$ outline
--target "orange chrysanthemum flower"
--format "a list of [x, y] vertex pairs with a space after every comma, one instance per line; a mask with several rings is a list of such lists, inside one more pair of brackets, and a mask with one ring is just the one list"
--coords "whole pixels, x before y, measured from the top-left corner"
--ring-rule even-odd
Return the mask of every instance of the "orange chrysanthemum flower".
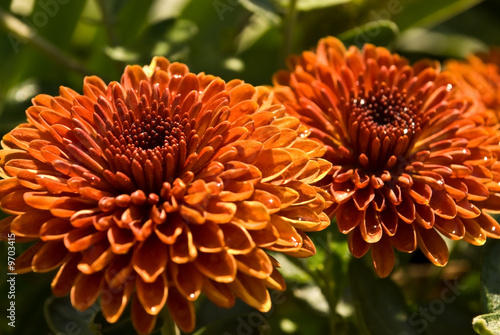
[[360, 257], [371, 249], [374, 266], [379, 276], [387, 276], [393, 268], [395, 260], [393, 247], [404, 252], [413, 252], [418, 246], [434, 264], [442, 266], [448, 262], [448, 250], [442, 235], [454, 240], [462, 239], [476, 245], [483, 244], [487, 236], [500, 238], [500, 226], [485, 210], [500, 210], [499, 165], [496, 161], [499, 153], [497, 130], [483, 125], [488, 113], [464, 98], [454, 85], [449, 73], [441, 72], [435, 62], [422, 61], [412, 66], [404, 59], [384, 48], [366, 44], [362, 50], [352, 47], [347, 50], [341, 42], [333, 37], [320, 40], [316, 53], [308, 52], [289, 58], [291, 72], [281, 71], [274, 76], [275, 97], [286, 106], [289, 114], [299, 118], [310, 127], [313, 136], [326, 144], [327, 152], [324, 157], [333, 163], [330, 189], [335, 202], [334, 209], [339, 230], [349, 235], [349, 249], [354, 256]]
[[195, 323], [194, 302], [202, 292], [217, 305], [230, 308], [237, 297], [261, 311], [268, 311], [272, 305], [267, 288], [283, 290], [286, 285], [276, 269], [277, 263], [263, 248], [299, 257], [314, 255], [314, 246], [304, 232], [321, 230], [329, 225], [330, 220], [323, 210], [331, 204], [330, 195], [311, 184], [324, 177], [332, 165], [319, 157], [326, 151], [319, 142], [307, 138], [308, 131], [296, 118], [287, 116], [282, 105], [273, 105], [270, 89], [255, 87], [237, 80], [226, 83], [218, 77], [190, 73], [185, 65], [155, 58], [149, 67], [128, 66], [121, 80], [107, 85], [97, 77], [85, 77], [83, 95], [63, 86], [58, 97], [38, 95], [27, 112], [28, 122], [17, 127], [3, 138], [0, 165], [0, 202], [2, 210], [12, 215], [0, 223], [3, 239], [8, 232], [37, 242], [16, 260], [17, 272], [58, 270], [52, 283], [53, 294], [60, 296], [70, 293], [73, 306], [80, 310], [88, 309], [100, 296], [103, 314], [109, 322], [116, 322], [130, 300], [133, 325], [139, 333], [149, 333], [153, 328], [158, 314], [165, 304], [177, 325], [185, 332], [193, 330]]
[[489, 52], [484, 54], [470, 55], [466, 61], [450, 60], [446, 62], [446, 69], [450, 71], [456, 79], [456, 83], [465, 94], [473, 98], [477, 101], [482, 103], [487, 108], [493, 110], [496, 116], [491, 123], [498, 123], [500, 119], [500, 49], [492, 48]]

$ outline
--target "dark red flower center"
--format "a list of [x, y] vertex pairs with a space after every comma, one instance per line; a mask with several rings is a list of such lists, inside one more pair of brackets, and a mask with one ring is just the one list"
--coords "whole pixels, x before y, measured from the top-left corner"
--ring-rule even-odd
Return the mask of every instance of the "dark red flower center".
[[351, 108], [352, 112], [358, 115], [358, 120], [368, 128], [383, 134], [391, 132], [397, 135], [401, 134], [408, 135], [414, 134], [417, 121], [414, 120], [414, 107], [412, 103], [407, 103], [406, 91], [398, 92], [393, 91], [386, 87], [373, 92], [366, 93], [362, 92], [355, 98], [351, 99]]
[[408, 99], [406, 90], [400, 90], [396, 87], [389, 87], [383, 83], [375, 82], [372, 89], [368, 90], [361, 86], [357, 95], [352, 97], [349, 104], [350, 116], [348, 126], [351, 130], [352, 148], [356, 157], [362, 156], [360, 163], [367, 169], [371, 171], [381, 171], [392, 167], [401, 157], [405, 156], [406, 152], [416, 133], [420, 132], [420, 119], [416, 111], [418, 107], [415, 103], [415, 99]]

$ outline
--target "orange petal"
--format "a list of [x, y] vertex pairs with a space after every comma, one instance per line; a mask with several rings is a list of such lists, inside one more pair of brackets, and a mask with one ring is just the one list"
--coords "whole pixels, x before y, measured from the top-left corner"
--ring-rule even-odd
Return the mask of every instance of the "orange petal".
[[33, 208], [26, 203], [24, 199], [24, 194], [27, 193], [25, 190], [18, 190], [20, 191], [15, 191], [8, 194], [3, 197], [0, 203], [0, 206], [5, 213], [10, 214], [19, 215], [33, 210]]
[[106, 232], [102, 231], [96, 231], [94, 227], [90, 226], [90, 227], [79, 228], [71, 231], [64, 237], [64, 242], [68, 250], [72, 252], [82, 251], [88, 248], [92, 245], [100, 241], [106, 237]]
[[[215, 223], [227, 223], [231, 221], [237, 209], [236, 205], [233, 203], [229, 203], [223, 202], [217, 201], [219, 202], [209, 204], [206, 209], [206, 219], [211, 221]], [[246, 197], [243, 199], [247, 199]], [[252, 189], [253, 191], [253, 186]]]
[[266, 279], [272, 274], [273, 268], [268, 256], [261, 248], [256, 248], [247, 254], [235, 255], [235, 259], [237, 264], [238, 270], [251, 276], [262, 279]]
[[336, 216], [338, 227], [340, 232], [346, 234], [350, 232], [360, 224], [363, 220], [364, 212], [358, 210], [353, 201], [349, 201], [349, 202], [341, 204], [338, 207]]
[[77, 266], [81, 258], [80, 254], [71, 254], [71, 257], [63, 263], [59, 270], [53, 279], [51, 284], [52, 292], [55, 296], [62, 297], [67, 295], [70, 291], [74, 283], [80, 272], [78, 271]]
[[354, 257], [359, 258], [366, 254], [366, 253], [370, 248], [370, 244], [365, 241], [362, 237], [359, 226], [357, 227], [349, 233], [348, 238], [348, 246], [351, 253]]
[[193, 242], [192, 234], [189, 228], [186, 225], [182, 233], [178, 237], [176, 241], [173, 245], [169, 245], [170, 258], [175, 262], [179, 264], [188, 262], [194, 260], [197, 256], [198, 252]]
[[435, 221], [435, 217], [434, 213], [431, 208], [427, 205], [421, 205], [417, 203], [416, 205], [415, 203], [416, 209], [416, 222], [426, 229], [429, 229], [433, 227]]
[[15, 217], [10, 226], [10, 231], [15, 234], [21, 236], [38, 238], [40, 234], [40, 229], [44, 223], [52, 217], [52, 216], [49, 212], [45, 211], [32, 210], [24, 214]]
[[364, 240], [369, 243], [376, 243], [381, 239], [383, 234], [383, 230], [381, 225], [377, 218], [378, 214], [379, 213], [375, 214], [375, 210], [370, 206], [367, 211], [364, 212], [364, 216], [363, 220], [359, 224], [361, 234]]
[[225, 223], [227, 224], [220, 225], [220, 229], [221, 229], [223, 233], [224, 243], [227, 248], [227, 251], [231, 254], [243, 254], [248, 252], [256, 246], [251, 236], [246, 229], [238, 225], [230, 223]]
[[119, 290], [105, 286], [103, 292], [101, 299], [101, 307], [102, 313], [107, 321], [110, 323], [114, 323], [118, 321], [119, 317], [121, 316], [127, 305], [130, 300], [134, 287], [133, 281], [129, 281]]
[[272, 304], [269, 293], [265, 285], [264, 281], [242, 273], [239, 273], [237, 278], [231, 283], [229, 285], [237, 297], [241, 299], [246, 303], [251, 306], [264, 313], [270, 310]]
[[19, 274], [26, 273], [32, 271], [32, 263], [33, 259], [41, 248], [47, 243], [45, 242], [38, 242], [26, 250], [16, 259], [15, 264], [16, 269], [15, 272]]
[[[283, 174], [287, 169], [293, 165], [293, 155], [285, 149], [264, 149], [255, 165], [262, 173], [262, 182], [266, 182], [270, 181]], [[306, 162], [306, 156], [303, 161]]]
[[485, 231], [481, 227], [476, 219], [462, 219], [463, 224], [465, 229], [465, 236], [462, 238], [467, 242], [474, 245], [482, 245], [486, 242], [487, 236]]
[[74, 229], [69, 220], [60, 218], [52, 218], [44, 222], [39, 231], [40, 239], [45, 241], [60, 240], [64, 239], [64, 236], [72, 230]]
[[424, 229], [416, 225], [417, 241], [419, 247], [429, 260], [434, 264], [438, 266], [443, 266], [447, 264], [449, 256], [449, 252], [445, 242], [441, 236], [433, 229]]
[[177, 325], [184, 332], [188, 333], [192, 332], [195, 326], [195, 312], [194, 308], [193, 303], [185, 299], [178, 291], [174, 286], [169, 291], [168, 299], [167, 300], [167, 304], [170, 314]]
[[271, 274], [266, 280], [266, 287], [270, 288], [271, 289], [282, 291], [286, 290], [286, 283], [285, 281], [279, 272], [276, 268], [274, 268], [272, 273]]
[[226, 283], [231, 282], [235, 279], [237, 268], [236, 262], [233, 256], [225, 251], [217, 253], [205, 253], [199, 252], [197, 257], [194, 263], [199, 271], [206, 276], [214, 281]]
[[148, 314], [142, 306], [136, 295], [132, 298], [131, 307], [131, 312], [132, 323], [134, 328], [139, 334], [143, 335], [150, 334], [153, 330], [156, 324], [157, 316]]
[[68, 251], [65, 247], [63, 241], [57, 241], [53, 242], [48, 242], [44, 244], [36, 254], [33, 259], [32, 264], [32, 268], [34, 272], [46, 272], [54, 269], [60, 266], [64, 261], [68, 255]]
[[105, 279], [108, 285], [113, 289], [122, 287], [129, 282], [135, 282], [135, 274], [131, 260], [132, 256], [130, 252], [129, 254], [121, 255], [116, 256], [112, 262], [108, 265], [105, 271]]
[[239, 224], [245, 228], [251, 230], [257, 230], [262, 229], [266, 226], [270, 219], [269, 213], [264, 205], [259, 202], [255, 201], [244, 201], [237, 204], [238, 209], [232, 222]]
[[115, 225], [113, 225], [107, 232], [107, 236], [112, 249], [113, 253], [118, 254], [123, 254], [128, 253], [130, 249], [135, 245], [136, 239], [134, 235], [131, 230], [121, 228]]
[[273, 214], [271, 217], [271, 223], [277, 231], [279, 235], [276, 244], [285, 247], [294, 249], [298, 249], [301, 245], [303, 241], [297, 229], [292, 226], [289, 221], [285, 220], [283, 217]]
[[359, 211], [363, 211], [367, 209], [371, 202], [375, 197], [375, 193], [372, 187], [366, 187], [362, 189], [357, 189], [355, 193], [353, 194], [353, 198], [354, 204], [355, 204]]
[[[300, 249], [291, 251], [289, 250], [283, 250], [284, 253], [290, 256], [296, 257], [298, 258], [302, 258], [314, 256], [316, 253], [316, 249], [314, 244], [306, 234], [301, 231], [299, 231], [302, 241], [302, 245], [301, 243]], [[275, 250], [280, 251], [279, 249], [269, 247], [270, 250]]]
[[183, 231], [185, 225], [181, 217], [174, 215], [170, 216], [170, 220], [162, 224], [155, 225], [155, 232], [158, 237], [163, 243], [168, 244], [174, 244], [177, 238]]
[[273, 227], [275, 226], [269, 222], [263, 229], [257, 230], [248, 230], [249, 235], [250, 233], [251, 238], [255, 244], [260, 247], [265, 247], [267, 248], [275, 244], [280, 235], [277, 228]]
[[415, 181], [413, 185], [409, 190], [409, 195], [414, 199], [416, 203], [424, 205], [429, 203], [430, 200], [433, 193], [431, 187], [428, 185], [424, 183], [417, 181]]
[[207, 223], [200, 225], [191, 225], [190, 229], [193, 237], [193, 242], [196, 247], [199, 251], [208, 253], [213, 252], [220, 252], [224, 247], [224, 236], [223, 232], [218, 225], [209, 223]]
[[392, 236], [396, 233], [398, 226], [399, 219], [398, 217], [398, 213], [394, 205], [391, 203], [389, 207], [384, 210], [380, 212], [372, 211], [378, 218], [377, 218], [380, 223], [384, 229], [384, 231], [388, 236]]
[[434, 190], [429, 204], [435, 214], [442, 217], [446, 219], [450, 219], [456, 216], [457, 212], [457, 208], [456, 204], [450, 196], [443, 190]]
[[373, 262], [374, 267], [379, 277], [384, 278], [388, 276], [391, 272], [394, 266], [395, 261], [395, 257], [393, 248], [390, 242], [386, 236], [380, 241], [371, 246], [371, 251]]
[[235, 302], [235, 298], [232, 292], [229, 288], [227, 284], [220, 283], [216, 282], [204, 277], [203, 284], [203, 293], [215, 304], [220, 307], [227, 308], [231, 308]]
[[342, 204], [348, 201], [354, 194], [356, 190], [355, 186], [350, 181], [346, 181], [341, 183], [333, 182], [331, 187], [331, 191], [334, 197], [336, 203]]
[[197, 270], [196, 266], [192, 263], [180, 264], [176, 264], [171, 261], [170, 266], [170, 273], [178, 290], [187, 300], [194, 301], [197, 299], [201, 291], [203, 284], [203, 280], [204, 276]]
[[492, 217], [488, 214], [486, 213], [482, 213], [482, 215], [481, 215], [475, 219], [476, 223], [477, 221], [481, 227], [486, 233], [488, 237], [499, 238], [500, 236], [500, 224]]
[[164, 305], [167, 299], [168, 291], [168, 286], [165, 272], [157, 277], [155, 281], [148, 283], [144, 282], [140, 276], [137, 276], [135, 281], [136, 287], [136, 295], [144, 309], [148, 314], [152, 315], [156, 315], [160, 312]]
[[[301, 183], [297, 183], [291, 184], [294, 182], [286, 184], [288, 187], [281, 186], [265, 183], [260, 183], [256, 185], [256, 189], [261, 190], [274, 196], [279, 199], [280, 207], [283, 208], [287, 207], [297, 202], [300, 196], [298, 192], [300, 192], [302, 187], [301, 186], [306, 184]], [[305, 189], [309, 191], [310, 193], [309, 188]]]
[[484, 200], [488, 198], [489, 194], [488, 188], [484, 185], [473, 179], [467, 178], [466, 178], [462, 180], [463, 182], [467, 187], [467, 199], [470, 200], [476, 201], [480, 201]]
[[109, 241], [104, 240], [99, 243], [95, 244], [90, 248], [87, 249], [82, 252], [82, 261], [78, 264], [78, 268], [82, 273], [89, 274], [94, 273], [102, 270], [112, 261], [115, 256], [108, 242]]
[[402, 196], [402, 201], [396, 208], [397, 213], [400, 219], [401, 218], [404, 222], [408, 223], [412, 223], [415, 220], [416, 216], [416, 211], [415, 204], [412, 199], [408, 196], [404, 194]]
[[145, 282], [150, 283], [154, 282], [163, 271], [164, 273], [167, 262], [167, 246], [158, 239], [155, 235], [151, 235], [146, 241], [142, 242], [134, 252], [132, 259], [132, 263], [135, 270], [142, 278]]
[[413, 252], [417, 246], [417, 242], [415, 228], [413, 224], [407, 224], [401, 223], [403, 224], [398, 225], [398, 229], [395, 235], [390, 238], [391, 242], [394, 247], [400, 251], [405, 252]]
[[477, 217], [481, 214], [481, 210], [473, 204], [471, 203], [466, 199], [462, 199], [462, 200], [456, 202], [456, 204], [457, 212], [459, 217], [464, 218], [472, 219]]
[[87, 275], [80, 273], [76, 279], [71, 291], [70, 295], [72, 304], [75, 308], [81, 311], [85, 310], [94, 304], [98, 297], [101, 292], [104, 282], [104, 272], [98, 272], [90, 275]]
[[453, 240], [459, 240], [463, 238], [465, 233], [465, 229], [463, 224], [460, 218], [456, 217], [452, 219], [444, 219], [440, 217], [436, 217], [435, 225], [434, 226], [440, 233], [449, 238]]

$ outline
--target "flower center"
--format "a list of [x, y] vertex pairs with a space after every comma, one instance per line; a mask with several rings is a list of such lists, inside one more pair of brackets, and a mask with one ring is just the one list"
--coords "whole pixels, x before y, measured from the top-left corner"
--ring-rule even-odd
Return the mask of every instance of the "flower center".
[[379, 84], [375, 82], [372, 89], [367, 92], [364, 87], [360, 87], [359, 94], [350, 100], [350, 116], [348, 126], [352, 130], [351, 136], [354, 153], [364, 168], [373, 171], [381, 171], [390, 168], [406, 154], [407, 149], [415, 135], [420, 131], [420, 119], [416, 111], [419, 107], [415, 105], [415, 99], [407, 99], [406, 90], [399, 90], [394, 87], [388, 87], [385, 83]]
[[173, 121], [170, 117], [164, 118], [154, 112], [150, 114], [143, 113], [141, 119], [135, 119], [129, 129], [123, 129], [123, 133], [119, 135], [118, 139], [120, 143], [130, 149], [152, 150], [153, 149], [173, 146], [177, 146], [182, 141], [186, 141], [185, 127], [189, 124], [187, 119], [182, 119], [177, 115], [175, 116]]
[[365, 95], [364, 93], [359, 94], [357, 98], [352, 99], [351, 106], [352, 111], [358, 115], [358, 120], [365, 124], [367, 128], [380, 130], [384, 132], [392, 132], [405, 134], [414, 134], [416, 126], [414, 118], [413, 104], [407, 104], [406, 100], [406, 92], [392, 92], [389, 88], [385, 87], [373, 93]]

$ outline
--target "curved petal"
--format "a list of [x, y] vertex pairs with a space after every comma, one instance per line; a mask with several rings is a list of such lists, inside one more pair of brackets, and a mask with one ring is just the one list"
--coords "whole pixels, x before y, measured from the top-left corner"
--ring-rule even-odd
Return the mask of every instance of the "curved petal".
[[189, 333], [194, 329], [195, 325], [195, 312], [194, 308], [193, 303], [185, 299], [175, 288], [170, 288], [169, 295], [167, 300], [167, 304], [170, 314], [175, 322], [183, 332]]
[[233, 282], [229, 284], [235, 295], [244, 301], [249, 305], [264, 313], [270, 310], [272, 302], [268, 291], [265, 285], [263, 280], [241, 273], [239, 273], [237, 277]]
[[140, 334], [150, 334], [154, 328], [156, 323], [157, 317], [156, 315], [152, 315], [147, 313], [145, 309], [142, 306], [139, 300], [135, 294], [132, 299], [131, 306], [131, 313], [132, 323], [136, 331]]
[[142, 278], [147, 283], [153, 283], [161, 273], [164, 272], [167, 264], [167, 246], [160, 241], [156, 236], [152, 235], [146, 241], [142, 242], [134, 252], [132, 259], [132, 263], [135, 270]]
[[144, 282], [141, 276], [137, 276], [135, 281], [136, 291], [136, 295], [142, 306], [146, 312], [151, 315], [157, 315], [161, 310], [165, 304], [167, 299], [168, 291], [168, 285], [165, 272], [162, 273], [162, 274], [156, 277], [155, 281], [151, 282]]
[[211, 279], [218, 282], [227, 283], [231, 282], [236, 278], [237, 268], [236, 261], [232, 255], [225, 251], [222, 251], [218, 253], [205, 253], [199, 252], [194, 263], [199, 271], [206, 276]]
[[85, 310], [94, 304], [101, 292], [104, 282], [104, 273], [103, 271], [87, 275], [80, 273], [76, 279], [74, 284], [71, 290], [70, 296], [72, 305], [77, 309], [81, 311]]
[[384, 278], [388, 276], [391, 272], [394, 266], [395, 261], [395, 257], [393, 248], [390, 242], [387, 237], [383, 237], [379, 242], [372, 244], [371, 251], [374, 267], [379, 277]]
[[443, 266], [447, 264], [449, 256], [448, 248], [447, 248], [446, 244], [440, 235], [433, 229], [424, 229], [419, 226], [416, 226], [417, 240], [418, 246], [430, 261], [434, 264], [438, 266]]

